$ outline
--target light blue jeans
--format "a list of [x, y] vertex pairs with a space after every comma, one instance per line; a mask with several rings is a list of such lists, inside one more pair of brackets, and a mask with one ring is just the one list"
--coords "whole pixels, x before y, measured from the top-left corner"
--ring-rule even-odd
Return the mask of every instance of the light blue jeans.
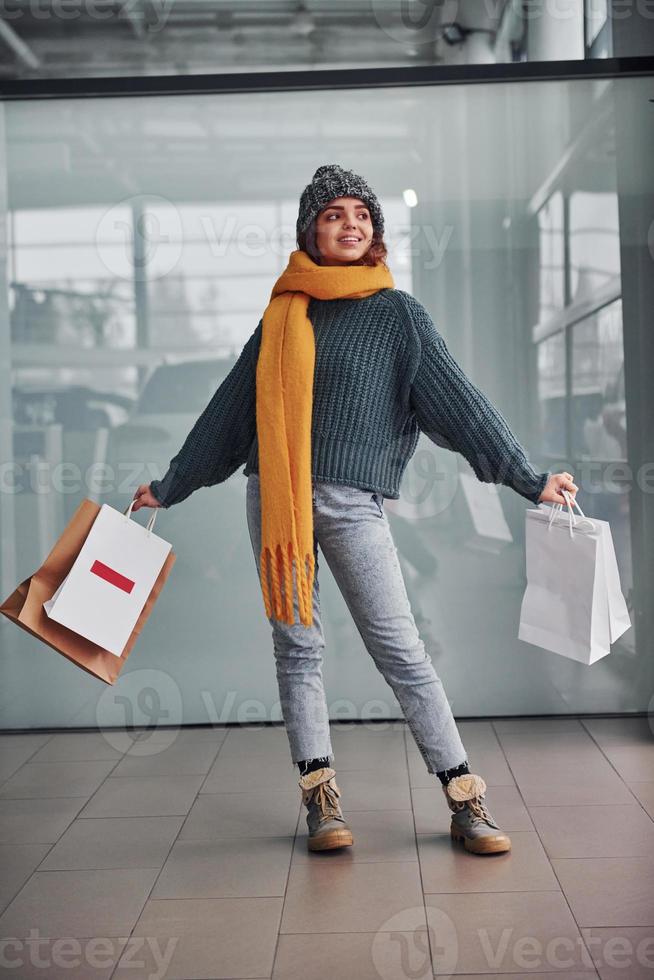
[[[282, 715], [289, 740], [292, 763], [327, 756], [334, 765], [335, 759], [330, 738], [329, 716], [322, 676], [322, 657], [325, 641], [321, 623], [318, 572], [318, 543], [367, 649], [400, 705], [411, 732], [430, 774], [460, 765], [467, 756], [441, 681], [419, 635], [411, 609], [397, 553], [381, 494], [348, 485], [312, 480], [315, 570], [313, 596], [313, 626], [301, 625], [295, 597], [295, 622], [292, 626], [270, 618]], [[261, 522], [259, 474], [250, 473], [247, 485], [247, 521], [258, 573], [260, 568]]]

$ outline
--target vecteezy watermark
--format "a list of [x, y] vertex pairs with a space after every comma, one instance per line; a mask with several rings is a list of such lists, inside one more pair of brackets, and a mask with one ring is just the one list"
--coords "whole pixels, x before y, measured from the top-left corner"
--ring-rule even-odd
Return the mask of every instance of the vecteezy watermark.
[[[83, 467], [72, 461], [52, 462], [35, 455], [28, 461], [12, 460], [0, 462], [0, 494], [19, 494], [27, 491], [42, 495], [51, 493], [76, 495], [80, 493], [102, 496], [110, 494], [124, 495], [128, 504], [138, 484], [162, 477], [160, 463], [152, 460], [106, 462], [98, 461]], [[426, 435], [413, 457], [407, 472], [411, 485], [398, 501], [387, 501], [393, 511], [407, 518], [431, 516], [448, 508], [457, 488], [457, 469], [443, 466], [443, 460], [451, 461], [449, 456], [439, 455], [430, 442], [441, 448], [445, 448], [438, 440], [438, 433], [433, 433], [434, 438]], [[654, 461], [641, 463], [636, 469], [624, 460], [607, 461], [582, 460], [575, 466], [574, 479], [581, 493], [624, 493], [636, 488], [643, 493], [654, 493]], [[482, 453], [475, 455], [471, 453], [465, 458], [482, 482], [507, 485], [529, 490], [529, 475], [520, 463], [508, 458], [495, 462]]]
[[183, 229], [180, 211], [173, 202], [159, 195], [143, 194], [132, 196], [117, 202], [102, 215], [96, 227], [95, 246], [98, 255], [105, 267], [114, 277], [141, 282], [161, 278], [171, 272], [177, 265], [181, 257], [183, 244]]
[[[107, 742], [120, 751], [124, 751], [126, 736], [133, 742], [129, 750], [131, 755], [151, 755], [164, 751], [176, 740], [183, 717], [183, 701], [180, 686], [172, 675], [161, 669], [145, 668], [128, 672], [120, 676], [116, 684], [104, 690], [96, 702], [96, 721]], [[132, 730], [156, 731], [157, 739], [142, 738], [140, 731], [132, 735]]]
[[[129, 281], [154, 281], [172, 273], [181, 265], [185, 248], [206, 248], [210, 257], [219, 260], [230, 254], [244, 259], [285, 258], [297, 246], [295, 224], [290, 222], [271, 223], [243, 222], [240, 213], [222, 208], [215, 210], [183, 206], [161, 195], [140, 194], [129, 196], [115, 203], [101, 214], [96, 226], [94, 246], [99, 259], [112, 277]], [[439, 268], [455, 232], [453, 224], [436, 225], [426, 221], [407, 220], [387, 225], [385, 238], [390, 254], [396, 254], [399, 261], [430, 272]]]
[[148, 481], [160, 477], [160, 468], [154, 461], [96, 462], [83, 467], [71, 461], [52, 462], [35, 455], [30, 461], [13, 460], [0, 462], [0, 493], [17, 494], [27, 491], [42, 496], [53, 492], [62, 495], [83, 493], [100, 496], [111, 494], [126, 495], [127, 504], [139, 483]]
[[573, 931], [564, 935], [534, 935], [512, 926], [475, 926], [458, 931], [450, 913], [429, 902], [436, 896], [430, 896], [426, 906], [409, 907], [388, 918], [375, 933], [371, 947], [371, 957], [380, 980], [421, 980], [435, 976], [442, 980], [452, 980], [458, 974], [472, 971], [490, 974], [521, 971], [544, 972], [604, 968], [625, 971], [622, 975], [626, 978], [632, 968], [654, 970], [654, 935], [646, 936], [635, 942], [628, 936], [612, 935], [607, 938], [592, 935], [592, 929], [582, 928], [577, 936]]
[[[375, 20], [381, 30], [389, 37], [399, 43], [414, 45], [422, 45], [437, 42], [443, 35], [444, 29], [457, 21], [461, 11], [460, 0], [440, 0], [411, 4], [404, 0], [395, 4], [389, 3], [385, 0], [372, 0], [372, 9]], [[583, 22], [583, 2], [572, 4], [567, 0], [521, 0], [520, 15], [525, 23], [539, 20]], [[507, 0], [475, 0], [474, 9], [476, 16], [473, 24], [483, 24], [482, 30], [490, 36], [499, 29]], [[625, 20], [636, 13], [643, 19], [654, 19], [654, 0], [614, 0], [607, 7], [607, 19]]]
[[[456, 967], [459, 955], [458, 936], [454, 921], [445, 911], [432, 906], [417, 906], [404, 909], [388, 918], [376, 932], [372, 941], [371, 954], [374, 967], [381, 980], [431, 980], [434, 975], [440, 978], [452, 972]], [[438, 965], [438, 971], [432, 974], [432, 954]]]
[[143, 34], [156, 34], [165, 27], [170, 12], [176, 0], [149, 0], [145, 15], [139, 0], [125, 0], [117, 11], [108, 7], [104, 0], [83, 0], [78, 4], [70, 5], [64, 0], [27, 0], [18, 7], [8, 5], [4, 0], [0, 1], [0, 17], [5, 20], [14, 22], [18, 21], [27, 14], [35, 21], [58, 20], [68, 22], [81, 18], [102, 21], [109, 19], [116, 20], [122, 19], [138, 22]]
[[139, 976], [145, 976], [149, 980], [162, 980], [167, 971], [180, 937], [167, 937], [164, 946], [158, 937], [147, 936], [78, 938], [74, 937], [61, 937], [57, 938], [41, 937], [38, 929], [31, 928], [27, 938], [17, 937], [3, 937], [0, 941], [0, 978], [5, 970], [12, 970], [11, 976], [21, 975], [18, 971], [24, 971], [55, 968], [65, 977], [65, 971], [81, 968], [92, 970], [106, 970], [118, 963], [120, 969], [129, 967], [140, 970]]
[[[98, 728], [111, 746], [121, 752], [128, 752], [131, 757], [156, 755], [171, 747], [183, 731], [197, 731], [198, 719], [218, 733], [227, 725], [238, 725], [238, 731], [261, 730], [265, 739], [265, 731], [271, 724], [292, 731], [292, 718], [284, 722], [281, 700], [277, 699], [271, 703], [261, 699], [240, 696], [237, 690], [225, 691], [219, 704], [210, 689], [197, 692], [202, 705], [188, 708], [192, 716], [192, 726], [183, 728], [184, 702], [180, 685], [170, 673], [160, 668], [144, 668], [123, 673], [112, 687], [103, 690], [96, 703], [95, 715]], [[339, 731], [369, 731], [379, 734], [404, 732], [407, 728], [406, 721], [394, 701], [372, 697], [361, 703], [344, 697], [328, 701], [328, 714], [332, 725]]]

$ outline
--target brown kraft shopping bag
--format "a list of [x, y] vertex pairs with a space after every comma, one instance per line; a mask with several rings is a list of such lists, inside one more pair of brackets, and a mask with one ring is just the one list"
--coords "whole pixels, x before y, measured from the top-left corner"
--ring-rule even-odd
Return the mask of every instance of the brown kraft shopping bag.
[[109, 684], [115, 683], [137, 638], [150, 614], [176, 559], [176, 555], [171, 550], [148, 597], [132, 632], [120, 656], [115, 655], [53, 620], [45, 612], [42, 603], [51, 598], [72, 567], [100, 509], [100, 505], [86, 497], [80, 504], [63, 533], [39, 569], [19, 585], [0, 607], [0, 612], [19, 626], [89, 673]]

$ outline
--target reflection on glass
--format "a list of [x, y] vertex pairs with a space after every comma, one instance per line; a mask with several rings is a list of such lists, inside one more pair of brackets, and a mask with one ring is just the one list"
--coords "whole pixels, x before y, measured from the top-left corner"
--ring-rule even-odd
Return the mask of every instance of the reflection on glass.
[[[622, 300], [616, 300], [572, 327], [571, 408], [574, 457], [582, 460], [588, 476], [588, 492], [584, 494], [582, 508], [586, 514], [609, 522], [619, 568], [622, 589], [631, 612], [633, 608], [632, 594], [633, 574], [631, 554], [630, 489], [626, 476], [627, 444], [622, 311]], [[620, 643], [627, 649], [634, 650], [634, 630], [629, 630]]]
[[570, 278], [571, 302], [586, 299], [620, 273], [620, 260], [617, 192], [598, 192], [576, 191], [570, 195], [569, 207], [570, 263]]
[[566, 420], [565, 349], [565, 337], [563, 330], [538, 344], [537, 354], [538, 388], [540, 435], [542, 450], [547, 456], [565, 458], [567, 451]]
[[622, 302], [618, 299], [572, 327], [572, 413], [572, 444], [575, 457], [596, 460], [627, 460], [622, 317]]
[[606, 23], [608, 16], [608, 4], [609, 0], [585, 0], [586, 32], [586, 44], [589, 49]]
[[565, 300], [564, 257], [564, 234], [563, 195], [558, 190], [548, 200], [538, 212], [540, 268], [539, 318], [541, 322], [562, 308]]

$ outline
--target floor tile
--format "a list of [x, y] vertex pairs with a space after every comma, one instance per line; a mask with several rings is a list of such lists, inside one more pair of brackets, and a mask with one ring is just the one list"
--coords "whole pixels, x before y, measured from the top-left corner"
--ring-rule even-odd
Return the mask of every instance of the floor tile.
[[22, 765], [33, 757], [52, 737], [51, 733], [19, 733], [15, 734], [0, 734], [0, 784], [7, 779]]
[[576, 776], [570, 774], [566, 777], [546, 779], [532, 783], [525, 780], [519, 781], [519, 790], [529, 808], [533, 806], [576, 804], [583, 805], [606, 804], [608, 800], [617, 805], [629, 804], [633, 799], [627, 787], [616, 774], [609, 772], [599, 774], [585, 773], [582, 767]]
[[30, 799], [0, 799], [0, 843], [5, 844], [34, 843], [55, 843], [85, 804], [85, 797], [72, 797], [70, 798]]
[[393, 918], [399, 913], [415, 910], [415, 927], [425, 924], [423, 899], [417, 862], [352, 862], [348, 864], [324, 861], [314, 862], [295, 862], [291, 867], [287, 888], [280, 933], [295, 933], [368, 932], [382, 930], [391, 931], [397, 928]]
[[629, 785], [630, 790], [641, 804], [650, 817], [654, 820], [654, 781], [652, 782], [630, 782]]
[[240, 728], [236, 727], [229, 728], [221, 746], [221, 754], [226, 758], [253, 758], [260, 755], [274, 754], [289, 764], [291, 760], [288, 736], [284, 728], [277, 726], [266, 727], [262, 726]]
[[201, 794], [193, 804], [180, 834], [180, 839], [207, 840], [223, 837], [277, 837], [294, 836], [301, 802], [298, 787], [297, 791], [283, 791], [259, 790], [235, 793]]
[[639, 857], [563, 859], [552, 859], [552, 864], [575, 917], [580, 926], [654, 926], [654, 859], [647, 854]]
[[492, 724], [495, 731], [499, 734], [521, 734], [527, 732], [582, 732], [582, 725], [580, 720], [574, 717], [563, 716], [551, 718], [513, 718], [493, 719]]
[[[172, 900], [151, 900], [147, 902], [130, 938], [134, 945], [133, 953], [126, 950], [124, 965], [119, 964], [112, 980], [151, 980], [154, 972], [159, 980], [204, 980], [212, 978], [263, 978], [271, 975], [282, 906], [282, 897], [262, 897], [258, 898], [227, 898]], [[144, 963], [141, 969], [134, 968], [137, 959]], [[140, 938], [144, 941], [137, 947]]]
[[[595, 970], [572, 971], [560, 971], [534, 972], [530, 971], [524, 975], [529, 977], [529, 980], [597, 980], [598, 976]], [[516, 980], [516, 973], [488, 973], [480, 974], [456, 974], [456, 980]], [[629, 980], [623, 976], [622, 980]]]
[[0, 788], [0, 798], [9, 799], [25, 799], [59, 797], [88, 797], [93, 794], [115, 766], [115, 761], [110, 760], [25, 763]]
[[174, 776], [128, 777], [112, 777], [106, 780], [80, 813], [80, 817], [161, 816], [187, 815], [204, 778], [202, 775], [176, 775]]
[[651, 980], [654, 975], [654, 930], [650, 927], [632, 927], [590, 928], [584, 927], [581, 931], [601, 980]]
[[135, 731], [130, 733], [134, 739], [139, 740], [144, 743], [155, 742], [163, 743], [167, 745], [180, 744], [208, 739], [219, 745], [222, 744], [230, 731], [240, 731], [236, 728], [232, 729], [218, 725], [216, 726], [205, 726], [159, 727]]
[[180, 840], [174, 845], [153, 891], [152, 898], [215, 898], [283, 896], [288, 875], [293, 841], [291, 837], [275, 838], [223, 838], [206, 841]]
[[602, 748], [612, 745], [631, 745], [640, 743], [651, 744], [654, 739], [654, 732], [649, 718], [645, 717], [620, 717], [616, 718], [582, 718], [580, 722]]
[[[130, 760], [143, 764], [149, 760], [156, 766], [161, 764], [162, 760], [182, 761], [197, 752], [198, 759], [203, 759], [201, 771], [205, 773], [222, 748], [226, 737], [226, 732], [221, 730], [192, 729], [188, 731], [182, 730], [160, 731], [155, 730], [147, 735], [135, 740], [124, 756], [123, 762]], [[208, 759], [208, 764], [203, 760]]]
[[507, 973], [524, 977], [538, 971], [551, 974], [564, 969], [571, 971], [587, 969], [593, 976], [593, 970], [578, 929], [564, 896], [559, 892], [506, 892], [501, 894], [489, 892], [426, 895], [427, 919], [438, 940], [432, 950], [435, 975], [452, 974], [485, 974]]
[[226, 744], [221, 750], [203, 782], [201, 793], [240, 792], [250, 791], [254, 785], [263, 790], [295, 790], [299, 793], [298, 785], [299, 771], [297, 766], [292, 767], [288, 749], [281, 746], [261, 750], [255, 749], [250, 753], [232, 749], [230, 753]]
[[35, 872], [0, 917], [0, 937], [28, 937], [31, 928], [48, 937], [128, 936], [141, 911], [158, 873], [155, 869], [96, 870]]
[[12, 963], [12, 967], [2, 967], [2, 977], [18, 980], [110, 980], [118, 960], [128, 944], [128, 937], [56, 937], [48, 939], [38, 935], [38, 944], [31, 945], [15, 939], [4, 955]]
[[564, 806], [534, 806], [529, 808], [533, 820], [549, 858], [635, 856], [654, 852], [654, 823], [638, 803], [622, 805]]
[[511, 833], [511, 851], [487, 855], [476, 855], [466, 851], [461, 843], [453, 841], [449, 835], [419, 836], [418, 846], [424, 894], [447, 892], [459, 893], [468, 892], [509, 892], [560, 891], [559, 885], [537, 834], [531, 830]]
[[48, 852], [50, 848], [50, 844], [1, 844], [0, 849], [0, 912], [4, 909], [13, 899]]
[[607, 743], [601, 748], [607, 758], [621, 777], [627, 783], [643, 781], [648, 781], [654, 772], [654, 741], [650, 744], [643, 743], [625, 744], [619, 744]]
[[586, 733], [566, 732], [553, 733], [537, 732], [526, 732], [522, 734], [503, 734], [499, 736], [519, 789], [527, 805], [551, 805], [607, 803], [624, 804], [633, 802], [633, 798], [624, 783], [598, 747]]
[[69, 827], [39, 867], [39, 871], [89, 869], [146, 868], [162, 868], [184, 819], [181, 815], [148, 817], [77, 819]]
[[[111, 774], [116, 777], [127, 776], [190, 775], [198, 774], [205, 775], [211, 766], [220, 747], [210, 739], [202, 738], [191, 742], [184, 742], [164, 747], [159, 751], [150, 751], [146, 754], [138, 754], [143, 743], [137, 742], [134, 750], [130, 750], [122, 759]], [[157, 743], [146, 743], [151, 750]]]
[[433, 980], [427, 933], [425, 927], [408, 931], [290, 935], [280, 935], [272, 980], [334, 980], [386, 980]]
[[119, 737], [125, 742], [122, 750], [115, 747], [116, 734], [112, 732], [106, 736], [101, 732], [69, 733], [55, 733], [44, 746], [29, 760], [33, 762], [64, 762], [96, 760], [120, 760], [130, 744], [125, 732], [120, 732]]

